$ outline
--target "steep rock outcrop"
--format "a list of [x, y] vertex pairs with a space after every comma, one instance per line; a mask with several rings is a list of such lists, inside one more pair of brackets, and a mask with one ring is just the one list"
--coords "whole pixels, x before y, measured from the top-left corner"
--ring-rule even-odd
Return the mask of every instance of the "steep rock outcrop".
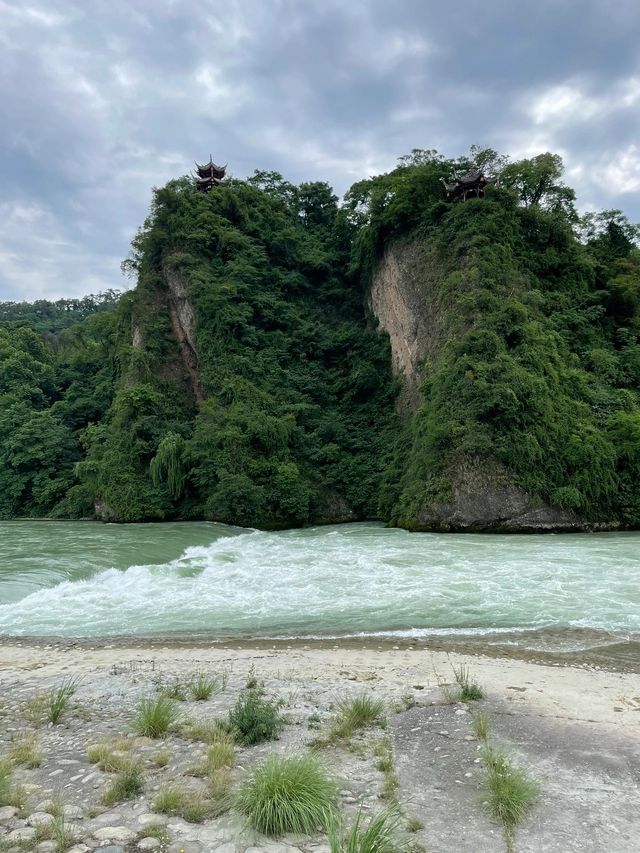
[[[398, 400], [398, 409], [408, 426], [424, 402], [420, 386], [435, 368], [445, 345], [452, 335], [461, 333], [457, 318], [448, 316], [453, 309], [446, 298], [442, 280], [444, 273], [422, 239], [395, 241], [387, 247], [373, 275], [366, 304], [390, 339], [393, 372], [404, 380]], [[447, 484], [446, 496], [427, 500], [407, 517], [401, 513], [398, 523], [413, 530], [438, 531], [550, 532], [617, 528], [618, 522], [591, 523], [575, 514], [544, 503], [519, 486], [511, 472], [493, 456], [469, 456], [460, 454], [442, 466], [438, 473], [440, 481]]]
[[426, 262], [424, 245], [418, 241], [392, 243], [386, 250], [373, 276], [367, 302], [368, 308], [377, 319], [381, 329], [388, 333], [391, 345], [393, 373], [403, 379], [402, 389], [398, 399], [398, 409], [401, 414], [410, 414], [416, 411], [422, 400], [419, 389], [422, 380], [425, 363], [432, 364], [445, 341], [444, 307], [436, 285], [436, 270]]
[[533, 499], [528, 493], [515, 484], [507, 469], [495, 460], [476, 457], [462, 457], [450, 468], [449, 477], [451, 496], [449, 501], [436, 501], [432, 505], [423, 507], [416, 515], [414, 529], [451, 531], [536, 532], [573, 532], [587, 530], [615, 529], [619, 526], [617, 522], [589, 523], [572, 513], [546, 505]]
[[165, 265], [164, 276], [168, 287], [170, 319], [174, 334], [179, 345], [184, 369], [189, 378], [193, 393], [196, 400], [202, 400], [204, 396], [199, 371], [195, 337], [196, 323], [195, 313], [188, 296], [188, 282], [184, 272]]

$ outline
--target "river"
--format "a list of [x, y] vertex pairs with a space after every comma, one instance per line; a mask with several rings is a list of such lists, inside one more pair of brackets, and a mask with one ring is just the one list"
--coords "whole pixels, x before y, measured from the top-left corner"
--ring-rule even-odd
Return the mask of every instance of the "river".
[[503, 635], [503, 642], [564, 648], [634, 642], [640, 639], [640, 533], [533, 535], [414, 534], [373, 523], [364, 523], [274, 532], [257, 531], [204, 522], [122, 525], [80, 522], [0, 521], [0, 636], [104, 637], [118, 635], [168, 636], [202, 631], [214, 638], [387, 636], [401, 638], [494, 638]]

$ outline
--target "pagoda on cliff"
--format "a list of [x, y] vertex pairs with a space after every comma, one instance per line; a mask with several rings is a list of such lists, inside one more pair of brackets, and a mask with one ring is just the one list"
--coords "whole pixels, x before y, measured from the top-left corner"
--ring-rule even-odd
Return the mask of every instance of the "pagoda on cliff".
[[447, 199], [452, 200], [460, 198], [464, 201], [469, 196], [474, 196], [479, 198], [484, 196], [485, 187], [490, 184], [495, 184], [498, 180], [497, 176], [489, 176], [485, 175], [479, 170], [473, 170], [463, 175], [459, 176], [454, 172], [448, 184], [443, 178], [440, 179], [444, 186], [447, 194]]
[[195, 162], [196, 170], [195, 176], [197, 189], [203, 192], [208, 192], [216, 186], [220, 184], [225, 176], [226, 172], [226, 166], [219, 166], [214, 163], [210, 154], [210, 159], [208, 163], [201, 165]]

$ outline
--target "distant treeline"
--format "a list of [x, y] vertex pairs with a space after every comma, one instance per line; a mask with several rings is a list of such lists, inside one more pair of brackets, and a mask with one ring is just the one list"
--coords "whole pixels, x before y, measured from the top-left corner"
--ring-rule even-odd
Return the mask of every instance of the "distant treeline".
[[109, 289], [107, 291], [74, 299], [43, 300], [16, 302], [10, 301], [0, 302], [0, 327], [14, 329], [25, 325], [39, 332], [54, 334], [83, 320], [95, 313], [115, 310], [121, 295], [120, 291]]

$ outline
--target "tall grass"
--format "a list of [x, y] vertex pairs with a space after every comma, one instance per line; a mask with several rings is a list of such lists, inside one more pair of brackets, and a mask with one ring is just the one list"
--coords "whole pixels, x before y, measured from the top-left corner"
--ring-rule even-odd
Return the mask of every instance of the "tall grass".
[[487, 746], [482, 754], [486, 769], [485, 781], [487, 806], [493, 817], [502, 824], [509, 852], [513, 849], [514, 829], [521, 823], [531, 810], [538, 796], [539, 791], [538, 786], [534, 781], [528, 778], [524, 771], [513, 765], [505, 755]]
[[71, 698], [75, 693], [80, 680], [78, 677], [70, 677], [65, 679], [59, 687], [51, 691], [47, 696], [45, 708], [46, 710], [47, 720], [53, 724], [57, 724], [61, 718]]
[[398, 831], [400, 820], [400, 816], [397, 809], [393, 808], [384, 811], [370, 819], [368, 825], [364, 827], [362, 821], [362, 810], [360, 810], [350, 831], [345, 833], [340, 825], [331, 827], [329, 831], [329, 844], [331, 853], [401, 853], [405, 849], [402, 845]]
[[490, 727], [488, 715], [483, 712], [479, 712], [472, 717], [470, 725], [476, 737], [481, 741], [486, 742], [488, 738]]
[[469, 667], [466, 667], [461, 664], [458, 668], [454, 667], [454, 677], [459, 687], [460, 701], [464, 702], [477, 701], [484, 698], [484, 692], [478, 683], [471, 679]]
[[14, 782], [12, 774], [12, 767], [9, 761], [5, 759], [0, 759], [0, 806], [13, 806], [19, 809], [24, 808], [27, 798], [26, 789], [21, 785]]
[[218, 692], [223, 688], [220, 680], [214, 676], [209, 676], [205, 673], [201, 672], [193, 676], [189, 683], [189, 690], [192, 698], [196, 701], [207, 701], [213, 694]]
[[139, 735], [155, 738], [163, 737], [176, 721], [179, 715], [175, 701], [163, 695], [143, 698], [139, 702], [136, 716], [134, 720], [134, 728]]
[[385, 706], [383, 701], [365, 693], [363, 693], [353, 698], [340, 700], [337, 704], [338, 713], [332, 729], [333, 737], [347, 738], [357, 731], [371, 726], [375, 724], [383, 724], [385, 720]]
[[143, 789], [144, 779], [141, 767], [137, 762], [131, 761], [118, 772], [114, 779], [105, 792], [102, 798], [103, 805], [111, 805], [124, 800], [131, 799], [141, 793]]
[[239, 812], [246, 816], [251, 826], [259, 832], [273, 836], [279, 836], [286, 833], [309, 834], [326, 827], [331, 820], [338, 791], [336, 783], [329, 777], [314, 757], [307, 756], [286, 758], [271, 756], [256, 769], [237, 795], [236, 806]]
[[42, 762], [42, 753], [37, 736], [33, 732], [14, 743], [9, 752], [9, 758], [14, 764], [21, 765], [31, 769], [39, 767]]

